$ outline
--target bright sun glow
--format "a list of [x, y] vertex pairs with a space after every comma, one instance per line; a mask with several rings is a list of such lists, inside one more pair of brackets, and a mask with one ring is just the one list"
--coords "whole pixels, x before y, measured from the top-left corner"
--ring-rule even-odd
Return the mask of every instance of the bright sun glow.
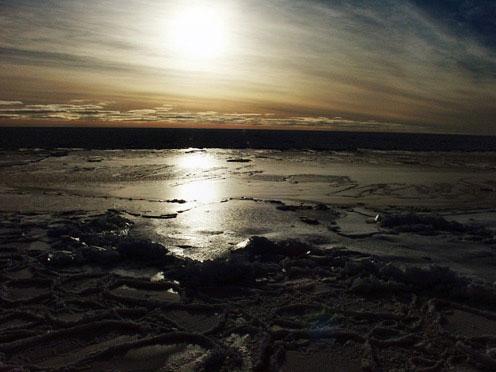
[[190, 3], [179, 9], [174, 19], [172, 30], [173, 45], [175, 50], [182, 55], [188, 57], [192, 57], [211, 58], [220, 56], [225, 52], [228, 37], [226, 13], [225, 10], [214, 6], [208, 6], [197, 3]]

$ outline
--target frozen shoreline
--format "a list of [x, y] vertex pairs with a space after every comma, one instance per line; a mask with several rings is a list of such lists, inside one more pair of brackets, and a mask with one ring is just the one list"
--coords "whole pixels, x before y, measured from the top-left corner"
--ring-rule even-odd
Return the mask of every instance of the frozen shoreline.
[[[0, 229], [1, 278], [2, 282], [0, 324], [3, 335], [0, 340], [1, 366], [7, 369], [58, 371], [73, 370], [154, 371], [181, 367], [188, 371], [289, 371], [295, 368], [302, 371], [334, 371], [335, 364], [327, 364], [326, 360], [337, 360], [340, 370], [357, 371], [391, 370], [490, 371], [496, 364], [492, 351], [496, 345], [496, 288], [489, 282], [465, 277], [446, 267], [431, 265], [423, 268], [413, 265], [401, 268], [387, 259], [341, 247], [323, 249], [309, 243], [295, 240], [272, 240], [253, 236], [246, 243], [225, 251], [215, 259], [201, 262], [175, 256], [163, 245], [135, 235], [136, 223], [117, 210], [101, 214], [84, 212], [38, 213], [3, 213]], [[418, 217], [410, 214], [389, 216], [385, 225], [410, 226], [427, 223], [434, 229], [487, 236], [488, 232], [434, 217], [420, 218], [417, 224], [402, 224]]]
[[346, 153], [298, 151], [191, 149], [187, 150], [141, 151], [32, 150], [3, 152], [1, 159], [0, 194], [1, 313], [0, 366], [7, 369], [60, 371], [72, 368], [78, 370], [155, 371], [162, 367], [188, 370], [245, 371], [335, 371], [413, 370], [434, 371], [462, 371], [493, 370], [496, 364], [496, 291], [493, 284], [496, 280], [496, 155], [492, 153], [450, 154], [367, 151]]

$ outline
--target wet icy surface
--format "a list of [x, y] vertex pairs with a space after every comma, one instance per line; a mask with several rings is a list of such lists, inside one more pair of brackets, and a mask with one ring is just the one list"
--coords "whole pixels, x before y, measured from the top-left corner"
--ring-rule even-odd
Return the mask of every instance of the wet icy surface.
[[122, 211], [135, 222], [134, 234], [151, 237], [169, 248], [175, 254], [201, 260], [215, 257], [255, 234], [274, 238], [295, 238], [330, 248], [341, 245], [408, 263], [427, 265], [435, 263], [447, 265], [472, 275], [478, 274], [495, 281], [493, 266], [496, 260], [493, 253], [494, 244], [490, 236], [480, 237], [441, 231], [434, 234], [420, 227], [415, 232], [384, 229], [373, 220], [377, 214], [415, 211], [419, 213], [438, 213], [448, 220], [470, 225], [479, 224], [492, 231], [496, 229], [496, 153], [440, 153], [367, 151], [343, 152], [287, 151], [263, 150], [187, 149], [183, 150], [117, 150], [107, 151], [65, 150], [57, 151], [31, 150], [2, 152], [0, 179], [0, 210], [24, 212], [55, 212], [79, 210], [102, 212], [112, 208]]
[[93, 151], [74, 150], [67, 152], [67, 156], [54, 156], [44, 151], [4, 152], [0, 180], [2, 195], [0, 206], [4, 210], [58, 210], [76, 208], [94, 210], [120, 206], [134, 212], [166, 213], [175, 208], [164, 201], [177, 199], [197, 204], [220, 201], [229, 198], [249, 197], [263, 199], [306, 201], [339, 204], [351, 204], [364, 203], [370, 206], [384, 207], [388, 205], [443, 207], [493, 206], [496, 200], [496, 155], [492, 153], [421, 153], [362, 151], [350, 153], [335, 152], [198, 149], [184, 150], [141, 151], [135, 150]]
[[496, 367], [496, 177], [495, 154], [444, 154], [389, 152], [320, 153], [311, 151], [191, 150], [157, 151], [31, 151], [2, 153], [0, 169], [0, 367], [6, 370], [149, 371], [171, 370], [260, 371], [493, 371]]

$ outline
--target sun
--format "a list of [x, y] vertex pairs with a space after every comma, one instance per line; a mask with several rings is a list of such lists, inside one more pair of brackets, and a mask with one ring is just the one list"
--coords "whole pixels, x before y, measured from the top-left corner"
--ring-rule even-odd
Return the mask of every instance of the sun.
[[182, 56], [194, 58], [212, 58], [221, 56], [225, 52], [227, 45], [228, 37], [227, 16], [225, 10], [215, 6], [209, 6], [199, 3], [189, 3], [178, 9], [176, 14], [172, 23], [172, 44], [175, 51]]

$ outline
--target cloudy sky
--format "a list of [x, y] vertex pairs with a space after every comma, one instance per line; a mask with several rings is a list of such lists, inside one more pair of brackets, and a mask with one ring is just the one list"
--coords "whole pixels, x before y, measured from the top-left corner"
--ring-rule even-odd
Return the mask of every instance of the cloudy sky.
[[232, 0], [228, 1], [174, 0], [0, 0], [0, 125], [124, 125], [295, 128], [496, 134], [496, 2], [492, 0], [429, 1], [417, 0]]

